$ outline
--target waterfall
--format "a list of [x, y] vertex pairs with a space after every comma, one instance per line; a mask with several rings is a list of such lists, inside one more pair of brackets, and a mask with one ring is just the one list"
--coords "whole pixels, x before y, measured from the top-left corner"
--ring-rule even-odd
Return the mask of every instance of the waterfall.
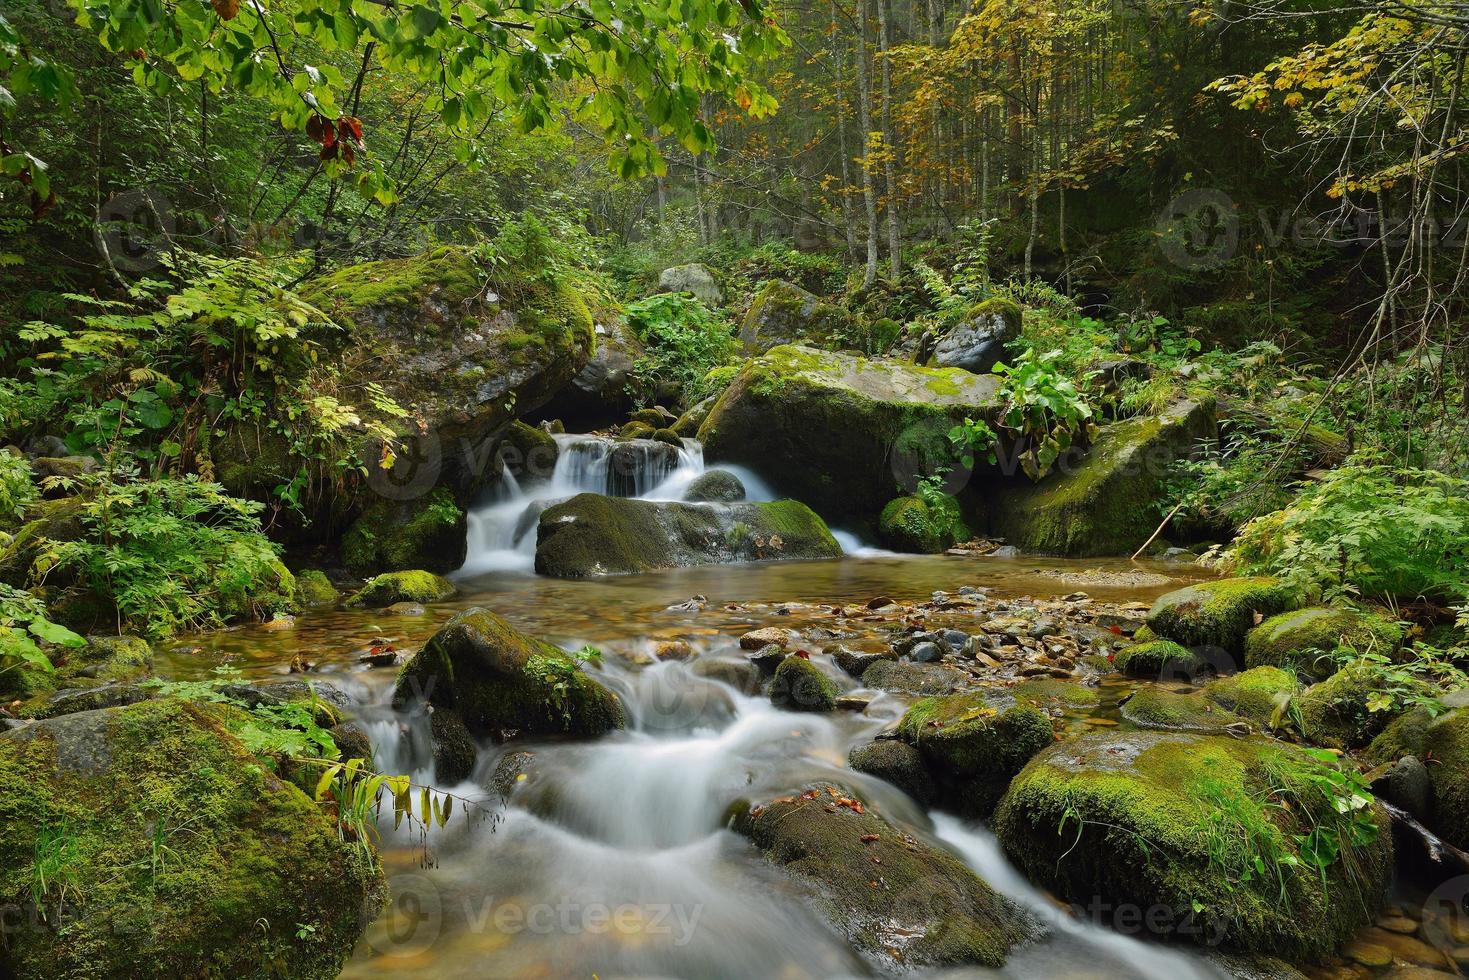
[[[689, 484], [705, 472], [703, 448], [696, 440], [684, 439], [680, 447], [651, 440], [618, 441], [604, 436], [560, 434], [554, 436], [559, 451], [551, 474], [521, 473], [518, 478], [500, 461], [500, 479], [468, 516], [468, 556], [457, 575], [462, 577], [500, 571], [529, 572], [533, 569], [537, 521], [543, 509], [581, 492], [653, 500], [680, 500]], [[774, 500], [769, 488], [756, 476], [743, 468], [727, 467], [743, 480], [750, 500]]]

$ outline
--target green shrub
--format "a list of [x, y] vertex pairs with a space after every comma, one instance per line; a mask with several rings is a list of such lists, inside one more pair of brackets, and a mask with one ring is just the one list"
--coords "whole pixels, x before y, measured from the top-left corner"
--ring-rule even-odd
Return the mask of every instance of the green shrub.
[[696, 299], [679, 294], [658, 294], [631, 304], [627, 310], [628, 323], [646, 350], [634, 364], [629, 385], [638, 401], [649, 402], [658, 384], [673, 381], [681, 383], [687, 400], [694, 403], [706, 393], [705, 381], [711, 371], [726, 364], [736, 349], [731, 325]]
[[26, 506], [37, 497], [37, 490], [33, 480], [29, 463], [25, 458], [0, 449], [0, 527], [20, 520], [24, 515]]
[[1038, 481], [1047, 474], [1061, 454], [1074, 446], [1087, 447], [1096, 430], [1091, 406], [1076, 384], [1057, 369], [1057, 353], [1036, 355], [1034, 351], [1024, 351], [1013, 365], [997, 364], [994, 372], [1002, 378], [1001, 395], [1004, 403], [998, 422], [1013, 445], [1023, 470], [1033, 480]]
[[221, 487], [192, 475], [154, 480], [96, 474], [80, 480], [82, 537], [73, 541], [47, 541], [37, 565], [110, 605], [120, 621], [155, 635], [215, 626], [245, 615], [294, 609], [294, 580], [278, 558], [276, 546], [263, 536], [257, 516], [264, 505], [228, 496]]
[[1269, 574], [1320, 587], [1327, 596], [1349, 595], [1388, 600], [1412, 600], [1420, 596], [1439, 601], [1463, 601], [1469, 576], [1469, 483], [1440, 473], [1383, 466], [1349, 465], [1327, 474], [1321, 482], [1306, 488], [1289, 508], [1250, 521], [1225, 555], [1225, 564], [1242, 574]]

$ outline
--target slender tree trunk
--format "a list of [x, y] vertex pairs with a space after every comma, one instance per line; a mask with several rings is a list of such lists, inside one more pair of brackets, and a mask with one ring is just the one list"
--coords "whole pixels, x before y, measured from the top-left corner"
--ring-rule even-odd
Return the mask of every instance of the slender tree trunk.
[[840, 204], [849, 260], [858, 254], [857, 232], [850, 193], [851, 184], [851, 160], [848, 147], [847, 90], [845, 76], [845, 57], [838, 28], [838, 8], [835, 0], [830, 3], [831, 15], [832, 55], [834, 59], [837, 96], [836, 102], [838, 140], [841, 174]]
[[899, 190], [897, 178], [898, 162], [898, 146], [892, 124], [891, 102], [892, 94], [890, 49], [891, 45], [891, 13], [889, 0], [877, 0], [879, 23], [879, 49], [882, 56], [881, 73], [881, 117], [884, 147], [884, 173], [887, 198], [887, 222], [888, 244], [892, 279], [897, 282], [901, 275], [901, 240]]
[[859, 45], [857, 55], [859, 121], [863, 137], [863, 153], [862, 162], [864, 202], [867, 228], [867, 258], [863, 282], [863, 286], [871, 286], [876, 280], [878, 265], [879, 235], [875, 191], [870, 156], [872, 131], [871, 120], [870, 75], [868, 68], [868, 41], [866, 0], [858, 0], [856, 15], [859, 27]]

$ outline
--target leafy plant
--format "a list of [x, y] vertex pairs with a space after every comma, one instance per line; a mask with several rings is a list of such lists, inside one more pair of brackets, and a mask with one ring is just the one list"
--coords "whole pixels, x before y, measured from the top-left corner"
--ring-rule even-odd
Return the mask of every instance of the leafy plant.
[[997, 364], [994, 372], [1001, 377], [1001, 396], [1003, 403], [999, 418], [1002, 430], [1009, 438], [1022, 469], [1035, 482], [1045, 477], [1062, 453], [1073, 447], [1086, 448], [1096, 432], [1090, 404], [1074, 383], [1056, 369], [1057, 353], [1036, 354], [1032, 349], [1022, 353], [1013, 365]]
[[264, 505], [228, 496], [221, 487], [192, 474], [183, 477], [147, 480], [130, 473], [79, 476], [75, 487], [82, 502], [80, 520], [86, 533], [74, 540], [44, 540], [36, 566], [41, 577], [57, 576], [111, 604], [120, 620], [156, 635], [220, 625], [244, 613], [289, 608], [294, 600], [285, 592], [289, 574], [279, 562], [276, 546], [262, 535], [257, 516]]
[[999, 437], [985, 420], [966, 417], [963, 423], [950, 429], [948, 438], [958, 456], [958, 461], [967, 469], [972, 469], [980, 458], [992, 464], [996, 462], [995, 450]]
[[37, 492], [28, 460], [4, 450], [0, 450], [0, 527], [11, 521], [18, 521], [24, 517], [26, 507], [36, 499]]
[[12, 670], [28, 669], [46, 674], [53, 674], [56, 668], [40, 644], [52, 645], [74, 649], [85, 646], [86, 640], [74, 632], [49, 620], [44, 603], [28, 593], [0, 582], [0, 676]]
[[1356, 596], [1388, 601], [1412, 601], [1420, 597], [1456, 603], [1469, 593], [1469, 483], [1441, 473], [1359, 463], [1334, 470], [1304, 490], [1288, 508], [1250, 521], [1224, 555], [1225, 566], [1244, 574], [1271, 574], [1322, 588], [1329, 597]]
[[730, 324], [695, 298], [678, 294], [658, 294], [631, 304], [627, 310], [628, 324], [646, 349], [633, 366], [629, 387], [640, 403], [650, 402], [659, 383], [672, 381], [680, 383], [689, 402], [696, 401], [705, 394], [704, 383], [710, 371], [725, 364], [732, 356], [736, 347]]

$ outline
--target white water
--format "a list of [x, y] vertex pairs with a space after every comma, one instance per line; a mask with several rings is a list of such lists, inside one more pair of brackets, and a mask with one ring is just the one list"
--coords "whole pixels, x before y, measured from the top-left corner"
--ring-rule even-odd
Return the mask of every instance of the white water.
[[[765, 862], [746, 841], [724, 828], [731, 803], [769, 799], [819, 779], [842, 781], [902, 829], [948, 847], [998, 890], [1037, 914], [1049, 935], [1015, 951], [1004, 969], [949, 971], [928, 976], [1044, 978], [1079, 975], [1098, 980], [1211, 980], [1225, 975], [1197, 955], [1144, 942], [1069, 917], [1011, 868], [988, 832], [941, 813], [931, 817], [894, 786], [845, 769], [846, 753], [881, 729], [889, 714], [794, 715], [692, 673], [686, 663], [661, 663], [641, 670], [609, 661], [599, 678], [619, 692], [630, 714], [629, 730], [594, 742], [528, 744], [534, 756], [498, 827], [462, 821], [432, 835], [439, 866], [427, 872], [415, 867], [390, 874], [395, 911], [374, 925], [344, 976], [566, 977], [807, 978], [872, 976], [872, 969], [815, 910], [812, 891]], [[411, 721], [370, 725], [379, 761], [390, 760], [402, 771], [426, 772], [429, 748]], [[474, 779], [454, 792], [494, 799], [486, 788], [499, 752], [485, 745]], [[386, 840], [409, 845], [385, 822]], [[816, 662], [838, 680], [837, 671], [820, 656]]]
[[[648, 440], [617, 441], [599, 436], [559, 434], [554, 436], [558, 447], [557, 461], [549, 477], [523, 473], [519, 478], [501, 463], [501, 480], [468, 515], [468, 550], [465, 564], [455, 573], [457, 577], [470, 577], [493, 572], [529, 573], [533, 570], [537, 521], [542, 510], [572, 496], [586, 492], [667, 502], [681, 500], [690, 483], [706, 472], [702, 446], [696, 440], [684, 439], [681, 449]], [[745, 485], [747, 501], [757, 502], [777, 499], [772, 490], [758, 475], [744, 467], [722, 464], [719, 468], [732, 473]], [[853, 535], [840, 539], [846, 552], [862, 548]]]

